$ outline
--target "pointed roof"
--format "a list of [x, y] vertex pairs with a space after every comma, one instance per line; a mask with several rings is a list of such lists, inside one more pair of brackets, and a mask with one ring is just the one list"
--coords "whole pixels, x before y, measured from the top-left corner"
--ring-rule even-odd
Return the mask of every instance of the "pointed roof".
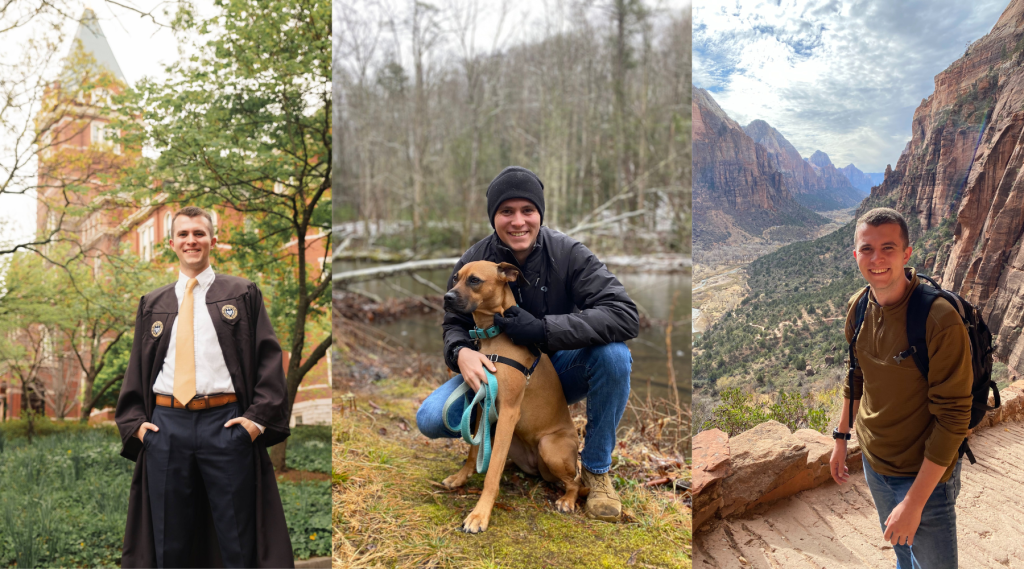
[[[97, 63], [101, 65], [114, 74], [116, 78], [124, 81], [125, 79], [117, 62], [113, 52], [108, 43], [94, 11], [87, 7], [82, 16], [74, 40], [81, 40], [84, 51], [92, 54]], [[76, 47], [74, 41], [68, 55], [70, 56]]]

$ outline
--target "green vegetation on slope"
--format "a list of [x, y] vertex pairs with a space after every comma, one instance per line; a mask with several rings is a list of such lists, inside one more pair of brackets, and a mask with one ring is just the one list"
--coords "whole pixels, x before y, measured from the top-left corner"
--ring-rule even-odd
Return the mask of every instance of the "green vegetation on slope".
[[794, 371], [799, 374], [807, 364], [819, 369], [824, 363], [824, 357], [832, 355], [838, 363], [846, 346], [842, 330], [847, 300], [862, 283], [851, 253], [854, 221], [840, 229], [816, 240], [791, 244], [756, 260], [747, 269], [750, 293], [735, 310], [727, 313], [695, 342], [694, 371], [694, 386], [715, 391], [720, 378], [741, 376], [765, 393], [780, 387], [798, 387]]
[[[837, 379], [844, 378], [848, 344], [843, 331], [849, 298], [865, 284], [852, 254], [855, 223], [854, 219], [836, 231], [815, 240], [791, 244], [756, 260], [747, 267], [749, 294], [735, 310], [727, 313], [694, 342], [694, 387], [712, 398], [729, 388], [738, 387], [767, 394], [783, 391], [820, 392], [833, 388]], [[952, 216], [923, 234], [916, 217], [909, 217], [908, 222], [914, 250], [908, 265], [917, 267], [926, 275], [947, 254], [954, 221]], [[893, 197], [865, 201], [860, 210], [893, 205]], [[803, 372], [808, 365], [816, 371], [813, 379]], [[829, 405], [823, 401], [809, 405], [808, 409]], [[832, 358], [831, 367], [825, 363], [828, 357]]]

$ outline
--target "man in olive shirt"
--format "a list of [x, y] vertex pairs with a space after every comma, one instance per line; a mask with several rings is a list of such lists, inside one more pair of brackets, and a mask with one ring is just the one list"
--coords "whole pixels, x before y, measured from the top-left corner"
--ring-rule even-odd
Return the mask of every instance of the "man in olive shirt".
[[[931, 307], [925, 327], [930, 367], [925, 379], [912, 359], [895, 357], [908, 349], [906, 313], [911, 294], [916, 286], [931, 286], [919, 282], [915, 270], [904, 268], [911, 255], [906, 222], [897, 211], [887, 208], [876, 208], [862, 216], [856, 225], [854, 254], [861, 272], [870, 285], [867, 310], [855, 344], [857, 367], [854, 372], [852, 394], [848, 385], [844, 390], [844, 403], [831, 460], [831, 474], [839, 485], [849, 479], [846, 460], [851, 398], [863, 457], [865, 476], [877, 508], [884, 538], [893, 544], [899, 568], [945, 569], [957, 567], [955, 503], [960, 487], [960, 462], [958, 450], [967, 433], [971, 406], [972, 373], [969, 338], [957, 311], [946, 300], [936, 300]], [[847, 341], [853, 340], [856, 306], [863, 290], [850, 298], [846, 329]]]

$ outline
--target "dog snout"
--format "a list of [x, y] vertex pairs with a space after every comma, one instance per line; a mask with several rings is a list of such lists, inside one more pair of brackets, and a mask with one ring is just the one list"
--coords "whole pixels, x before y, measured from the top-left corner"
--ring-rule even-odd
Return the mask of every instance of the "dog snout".
[[444, 306], [446, 309], [450, 309], [454, 308], [459, 296], [457, 294], [454, 290], [447, 292], [444, 296]]

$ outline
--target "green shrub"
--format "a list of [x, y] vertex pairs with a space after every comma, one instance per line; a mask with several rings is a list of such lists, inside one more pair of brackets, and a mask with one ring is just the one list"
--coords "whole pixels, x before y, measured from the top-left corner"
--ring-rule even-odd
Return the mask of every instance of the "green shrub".
[[831, 411], [827, 403], [816, 402], [812, 396], [805, 396], [797, 392], [779, 391], [770, 403], [758, 401], [754, 394], [744, 393], [738, 388], [729, 388], [720, 393], [721, 403], [711, 411], [711, 417], [701, 426], [700, 430], [718, 428], [733, 437], [762, 423], [772, 420], [785, 424], [791, 431], [803, 428], [810, 428], [823, 433], [828, 428]]
[[291, 434], [288, 440], [286, 463], [288, 468], [307, 471], [329, 473], [331, 466], [331, 425], [298, 425], [291, 429]]
[[[62, 423], [39, 420], [37, 425], [57, 426], [29, 444], [25, 437], [11, 434], [23, 432], [16, 421], [7, 421], [0, 429], [6, 441], [0, 456], [0, 567], [116, 567], [120, 563], [128, 504], [128, 495], [135, 464], [119, 455], [121, 443], [113, 427], [87, 427], [76, 422]], [[330, 554], [330, 482], [296, 484], [281, 482], [279, 486], [296, 557]], [[329, 427], [299, 430], [299, 444], [320, 441], [331, 432]]]
[[331, 517], [331, 486], [329, 481], [296, 483], [284, 482], [279, 485], [281, 496], [295, 558], [300, 559], [331, 555], [332, 534]]
[[107, 429], [97, 428], [85, 431], [77, 429], [38, 438], [30, 446], [23, 437], [8, 441], [6, 450], [0, 457], [0, 546], [0, 566], [53, 567], [58, 566], [111, 567], [119, 564], [127, 511], [129, 487], [134, 464], [119, 456], [120, 440]]
[[[36, 417], [33, 422], [33, 429], [36, 436], [44, 437], [57, 434], [63, 434], [84, 433], [98, 431], [117, 436], [117, 430], [116, 426], [109, 424], [94, 426], [74, 420], [53, 420], [47, 417]], [[0, 429], [7, 439], [26, 438], [28, 426], [24, 418], [0, 421]]]
[[999, 389], [1005, 389], [1010, 383], [1010, 376], [1008, 367], [1005, 363], [999, 362], [993, 362], [991, 378], [997, 384]]

